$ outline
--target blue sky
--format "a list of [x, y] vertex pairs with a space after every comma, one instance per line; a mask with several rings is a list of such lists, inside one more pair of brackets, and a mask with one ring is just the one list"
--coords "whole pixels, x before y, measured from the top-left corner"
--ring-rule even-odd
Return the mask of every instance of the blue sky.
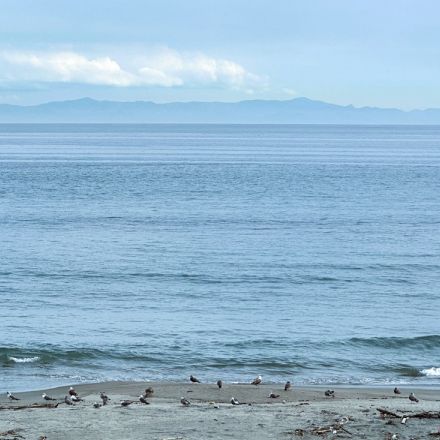
[[411, 108], [440, 107], [440, 2], [433, 0], [303, 0], [217, 0], [160, 0], [155, 1], [125, 0], [88, 1], [46, 0], [2, 0], [0, 19], [0, 103], [31, 104], [54, 100], [73, 99], [88, 96], [99, 99], [130, 100], [152, 100], [158, 102], [200, 100], [236, 101], [246, 99], [289, 99], [300, 96], [342, 104]]

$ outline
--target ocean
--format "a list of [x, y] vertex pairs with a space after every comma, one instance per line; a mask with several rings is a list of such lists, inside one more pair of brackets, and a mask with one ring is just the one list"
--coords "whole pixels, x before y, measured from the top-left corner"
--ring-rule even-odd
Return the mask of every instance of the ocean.
[[112, 380], [184, 381], [193, 373], [203, 381], [248, 382], [260, 373], [266, 383], [290, 380], [295, 384], [397, 384], [440, 385], [440, 126], [205, 125], [73, 125], [4, 124], [0, 128], [0, 389], [16, 392], [73, 383]]

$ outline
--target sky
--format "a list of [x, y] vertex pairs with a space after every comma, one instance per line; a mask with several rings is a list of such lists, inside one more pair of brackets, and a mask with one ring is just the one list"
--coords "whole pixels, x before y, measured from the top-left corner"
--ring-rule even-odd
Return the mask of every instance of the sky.
[[288, 99], [304, 97], [345, 105], [391, 107], [406, 109], [440, 107], [440, 2], [436, 0], [158, 0], [92, 0], [82, 1], [60, 0], [2, 0], [0, 18], [0, 103], [31, 105], [49, 101], [75, 99], [84, 97], [122, 101], [145, 100], [159, 102], [184, 101], [237, 101], [249, 99]]

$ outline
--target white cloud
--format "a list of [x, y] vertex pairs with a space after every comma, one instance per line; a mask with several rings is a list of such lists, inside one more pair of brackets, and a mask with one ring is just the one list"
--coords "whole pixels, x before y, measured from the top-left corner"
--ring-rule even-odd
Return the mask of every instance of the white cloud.
[[61, 52], [37, 53], [16, 51], [0, 53], [0, 68], [3, 81], [67, 82], [125, 87], [134, 86], [157, 86], [164, 87], [187, 86], [208, 86], [212, 85], [233, 88], [248, 89], [257, 85], [262, 81], [259, 77], [249, 72], [242, 65], [230, 60], [211, 57], [200, 53], [182, 53], [168, 49], [162, 49], [159, 53], [143, 58], [130, 68], [122, 67], [120, 62], [107, 56], [93, 58], [74, 52]]

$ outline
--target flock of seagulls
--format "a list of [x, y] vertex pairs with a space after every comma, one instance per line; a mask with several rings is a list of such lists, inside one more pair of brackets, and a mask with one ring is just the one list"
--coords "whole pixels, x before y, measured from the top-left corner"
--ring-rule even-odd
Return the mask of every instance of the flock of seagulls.
[[[83, 401], [73, 387], [70, 387], [64, 399], [64, 404], [72, 406]], [[139, 395], [137, 403], [144, 405], [149, 405], [150, 403], [147, 399], [153, 396], [154, 392], [153, 387], [147, 387], [143, 393]], [[92, 403], [94, 408], [100, 408], [107, 405], [110, 399], [105, 392], [100, 392], [100, 398], [102, 403], [96, 402]], [[122, 407], [127, 407], [137, 401], [133, 400], [125, 399], [119, 402]], [[261, 375], [259, 375], [249, 383], [256, 386], [261, 384], [263, 380]], [[180, 402], [185, 408], [191, 405], [191, 403], [187, 398], [181, 397]], [[325, 397], [335, 398], [335, 391], [330, 389], [324, 392]], [[43, 392], [42, 397], [45, 401], [55, 401], [59, 399], [56, 399]], [[8, 391], [7, 395], [10, 401], [19, 401], [20, 399]], [[408, 398], [413, 403], [418, 403], [419, 401], [412, 391]], [[286, 392], [291, 390], [292, 386], [291, 382], [287, 381], [284, 386], [284, 391]], [[189, 378], [191, 383], [201, 383], [201, 381], [194, 376], [192, 374]], [[266, 397], [273, 399], [279, 398], [281, 394], [277, 394], [272, 392]], [[233, 405], [238, 405], [242, 404], [234, 397], [231, 397], [230, 402]], [[396, 386], [393, 391], [395, 395], [400, 395], [402, 391]], [[218, 380], [216, 384], [219, 389], [222, 389], [223, 385], [222, 380]]]

